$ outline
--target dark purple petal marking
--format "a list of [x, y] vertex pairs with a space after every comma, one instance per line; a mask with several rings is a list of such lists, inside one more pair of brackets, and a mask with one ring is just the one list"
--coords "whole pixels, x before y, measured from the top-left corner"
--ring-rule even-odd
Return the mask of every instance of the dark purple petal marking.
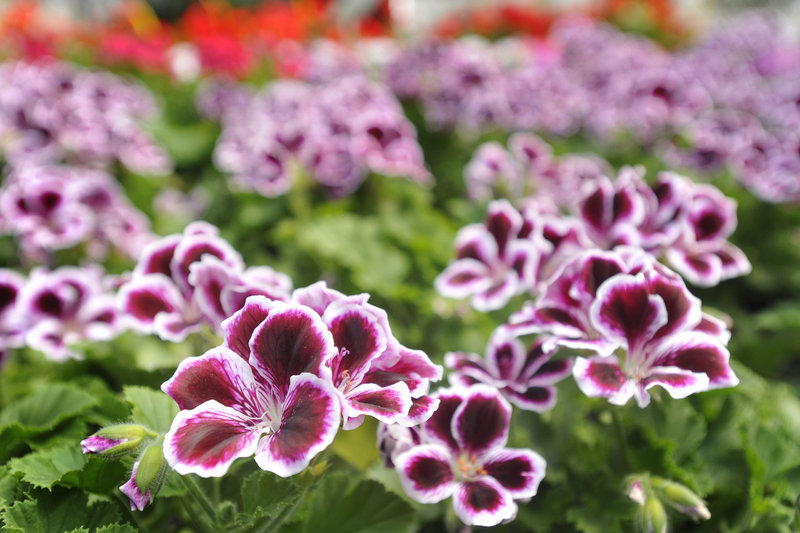
[[596, 296], [597, 291], [604, 282], [614, 276], [623, 272], [622, 267], [614, 257], [596, 256], [589, 256], [580, 271], [579, 278], [580, 282], [579, 287], [583, 294], [592, 298]]
[[555, 387], [547, 386], [537, 386], [529, 388], [525, 391], [521, 393], [509, 388], [503, 389], [501, 392], [508, 398], [511, 403], [524, 410], [538, 412], [542, 412], [551, 409], [555, 406], [557, 397]]
[[257, 402], [256, 390], [258, 387], [249, 364], [225, 347], [217, 347], [208, 351], [203, 356], [185, 359], [181, 362], [172, 378], [162, 385], [162, 390], [176, 401], [181, 409], [193, 409], [209, 400], [214, 400], [227, 407], [234, 408], [238, 411], [259, 418], [263, 413]]
[[607, 209], [606, 207], [607, 199], [602, 188], [598, 187], [595, 191], [586, 197], [580, 204], [580, 211], [582, 218], [588, 222], [596, 230], [601, 230], [607, 223]]
[[678, 279], [674, 280], [656, 275], [650, 278], [649, 287], [651, 293], [660, 296], [665, 305], [667, 316], [667, 323], [654, 334], [654, 338], [662, 337], [685, 327], [691, 327], [699, 321], [701, 313], [699, 300], [689, 293], [682, 281]]
[[460, 449], [475, 453], [483, 452], [493, 447], [505, 445], [508, 434], [508, 429], [511, 413], [511, 408], [505, 400], [497, 393], [496, 389], [476, 384], [470, 391], [464, 402], [457, 409], [453, 416], [452, 430]]
[[265, 297], [256, 296], [248, 298], [243, 308], [222, 323], [224, 334], [224, 345], [232, 350], [247, 361], [250, 355], [250, 341], [254, 331], [268, 316], [274, 304]]
[[507, 248], [512, 239], [516, 238], [516, 234], [520, 228], [522, 220], [520, 215], [511, 205], [508, 201], [504, 200], [492, 202], [488, 208], [488, 216], [486, 222], [486, 227], [489, 232], [497, 243], [497, 252], [499, 257], [504, 257]]
[[452, 494], [456, 487], [454, 475], [450, 464], [451, 460], [449, 451], [437, 445], [426, 444], [413, 447], [397, 456], [394, 460], [401, 482], [407, 493], [414, 499], [422, 503], [433, 503], [443, 500]]
[[372, 416], [385, 423], [394, 423], [401, 416], [407, 415], [412, 403], [411, 397], [407, 387], [404, 383], [396, 383], [390, 387], [380, 388], [369, 385], [365, 385], [356, 389], [352, 395], [347, 398], [349, 404], [348, 417], [361, 414], [366, 414]]
[[589, 397], [604, 397], [608, 398], [621, 393], [626, 393], [627, 377], [620, 368], [617, 358], [613, 356], [595, 357], [588, 359], [580, 357], [576, 358], [573, 368], [573, 375], [579, 388]]
[[170, 265], [176, 248], [180, 240], [180, 235], [170, 235], [154, 242], [146, 246], [142, 254], [142, 258], [137, 265], [135, 271], [135, 275], [153, 274], [158, 273], [170, 277], [171, 273]]
[[332, 336], [320, 317], [312, 309], [302, 306], [293, 306], [277, 303], [270, 314], [255, 330], [250, 342], [250, 363], [265, 377], [269, 379], [283, 396], [288, 392], [290, 377], [307, 372], [318, 376], [323, 363], [333, 355], [334, 351]]
[[477, 480], [460, 484], [454, 496], [454, 508], [458, 517], [466, 524], [490, 527], [498, 524], [513, 517], [516, 513], [517, 507], [508, 491], [503, 488], [498, 482], [487, 476], [485, 476]]
[[539, 484], [545, 474], [546, 462], [540, 455], [530, 450], [502, 449], [484, 458], [483, 467], [487, 474], [499, 482], [515, 498], [529, 498], [535, 495]]
[[165, 435], [164, 446], [164, 455], [171, 467], [180, 474], [194, 473], [204, 477], [218, 477], [223, 475], [236, 458], [252, 455], [258, 443], [258, 439], [261, 431], [251, 425], [252, 421], [233, 410], [214, 401], [210, 401], [192, 410], [180, 411], [174, 420], [169, 432]]
[[692, 372], [706, 374], [710, 381], [710, 388], [733, 386], [739, 382], [729, 365], [729, 352], [717, 339], [698, 332], [693, 332], [670, 338], [666, 340], [653, 350], [659, 354], [654, 358], [653, 366], [673, 366]]
[[487, 289], [492, 283], [488, 267], [483, 263], [474, 259], [460, 259], [449, 265], [434, 281], [435, 288], [441, 295], [454, 298], [463, 298]]
[[665, 306], [661, 299], [650, 294], [647, 283], [641, 274], [637, 276], [620, 275], [606, 282], [598, 291], [598, 299], [591, 305], [590, 314], [595, 328], [612, 340], [625, 342], [628, 350], [634, 350], [652, 338], [653, 334], [665, 324], [667, 319]]
[[333, 340], [338, 352], [331, 362], [334, 386], [339, 387], [344, 380], [359, 383], [367, 369], [368, 363], [382, 353], [386, 348], [386, 336], [376, 318], [364, 310], [354, 306], [346, 306], [342, 308], [336, 307], [337, 312], [331, 316], [326, 312], [325, 319], [333, 336]]
[[288, 392], [282, 407], [283, 412], [279, 428], [275, 434], [265, 436], [255, 458], [260, 467], [283, 477], [293, 475], [304, 469], [315, 456], [332, 442], [338, 430], [341, 408], [331, 385], [316, 376], [307, 373], [292, 376]]
[[444, 444], [453, 450], [457, 450], [459, 447], [453, 435], [451, 425], [455, 411], [463, 401], [463, 396], [455, 391], [447, 390], [440, 390], [433, 396], [439, 399], [440, 403], [438, 408], [423, 426], [423, 431], [430, 440]]

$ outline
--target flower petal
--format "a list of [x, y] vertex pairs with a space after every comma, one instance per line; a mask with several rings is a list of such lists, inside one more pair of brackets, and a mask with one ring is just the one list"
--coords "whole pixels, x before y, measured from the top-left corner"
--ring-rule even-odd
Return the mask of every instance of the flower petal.
[[225, 474], [235, 459], [252, 455], [256, 449], [261, 431], [253, 427], [251, 418], [213, 400], [211, 400], [194, 409], [180, 411], [173, 421], [171, 428], [164, 438], [164, 456], [171, 467], [182, 476], [193, 472], [202, 477], [219, 477]]
[[440, 389], [432, 396], [440, 401], [438, 408], [428, 420], [423, 425], [422, 431], [427, 440], [448, 447], [453, 450], [458, 450], [459, 446], [454, 437], [452, 430], [452, 422], [454, 414], [459, 405], [464, 401], [465, 397], [464, 393], [465, 389]]
[[556, 388], [551, 386], [533, 386], [522, 392], [518, 392], [510, 388], [505, 388], [501, 390], [503, 394], [511, 403], [524, 410], [538, 412], [543, 412], [552, 409], [555, 405], [557, 401], [557, 395]]
[[250, 365], [227, 347], [221, 346], [211, 349], [202, 356], [186, 358], [179, 365], [174, 375], [167, 381], [162, 384], [161, 389], [176, 401], [181, 409], [193, 409], [207, 401], [214, 400], [241, 413], [251, 414], [256, 417], [261, 417], [261, 412], [255, 403], [260, 385], [256, 382]]
[[398, 418], [397, 424], [406, 427], [412, 427], [417, 426], [429, 419], [438, 408], [440, 403], [439, 399], [429, 396], [422, 396], [418, 398], [412, 398], [412, 404], [406, 416]]
[[488, 268], [484, 263], [472, 258], [464, 258], [456, 261], [447, 266], [443, 272], [435, 279], [434, 286], [437, 292], [444, 296], [454, 298], [464, 298], [486, 290], [491, 286], [491, 276]]
[[494, 388], [482, 385], [476, 385], [469, 389], [463, 403], [454, 412], [451, 424], [452, 432], [460, 449], [474, 453], [480, 453], [495, 447], [505, 445], [508, 435], [508, 430], [511, 414], [511, 407]]
[[513, 500], [509, 491], [505, 490], [499, 482], [488, 476], [484, 476], [476, 480], [459, 484], [453, 498], [454, 509], [460, 520], [466, 524], [488, 527], [495, 526], [506, 520], [510, 520], [516, 515], [517, 505]]
[[451, 466], [451, 455], [449, 450], [437, 444], [423, 444], [412, 448], [400, 454], [393, 459], [402, 485], [406, 493], [414, 500], [423, 503], [435, 503], [443, 500], [453, 494], [457, 487]]
[[729, 352], [718, 339], [700, 332], [688, 332], [682, 334], [669, 337], [653, 349], [651, 366], [673, 366], [690, 372], [707, 374], [709, 380], [708, 389], [736, 386], [739, 381], [729, 364]]
[[274, 306], [273, 301], [263, 296], [253, 296], [248, 298], [244, 306], [237, 312], [222, 323], [222, 328], [224, 332], [224, 345], [232, 350], [246, 360], [250, 358], [250, 341], [254, 331], [269, 315]]
[[346, 396], [343, 412], [345, 420], [364, 414], [371, 416], [382, 422], [389, 424], [395, 423], [399, 417], [407, 415], [412, 405], [412, 400], [407, 386], [401, 382], [388, 387], [382, 387], [372, 384], [362, 384]]
[[634, 393], [634, 389], [628, 381], [627, 377], [621, 369], [616, 356], [596, 357], [587, 358], [577, 357], [572, 369], [574, 378], [581, 391], [589, 397], [595, 397], [614, 398], [613, 403], [622, 405], [627, 402]]
[[276, 433], [264, 437], [255, 456], [256, 463], [263, 469], [274, 473], [282, 477], [287, 477], [302, 471], [316, 455], [330, 445], [338, 431], [341, 409], [335, 390], [327, 381], [308, 373], [291, 376], [288, 392], [282, 406], [283, 414], [280, 426]]
[[536, 495], [540, 482], [544, 478], [546, 469], [546, 462], [539, 454], [527, 449], [501, 449], [490, 453], [482, 458], [482, 466], [485, 471], [502, 485], [511, 495], [515, 499], [529, 498]]
[[[708, 376], [702, 373], [691, 372], [675, 367], [654, 367], [649, 375], [641, 380], [640, 385], [645, 391], [657, 385], [663, 387], [672, 397], [677, 399], [684, 398], [694, 393], [708, 390], [709, 381]], [[640, 407], [645, 407], [649, 402], [649, 397], [645, 400], [637, 397]]]
[[333, 341], [338, 351], [331, 361], [334, 386], [338, 386], [345, 380], [356, 384], [360, 383], [371, 361], [380, 355], [387, 347], [387, 332], [382, 328], [378, 317], [369, 309], [368, 304], [355, 305], [344, 301], [341, 303], [334, 303], [326, 310], [323, 320], [328, 326], [333, 336]]
[[660, 297], [649, 294], [648, 283], [640, 273], [638, 276], [619, 275], [605, 282], [598, 290], [597, 299], [590, 308], [590, 317], [595, 328], [606, 337], [626, 347], [629, 352], [634, 352], [646, 342], [663, 326], [667, 323], [667, 312], [663, 301]]
[[250, 364], [274, 385], [283, 396], [288, 392], [291, 377], [306, 372], [319, 376], [323, 365], [335, 352], [332, 335], [317, 313], [305, 306], [291, 305], [275, 302], [275, 306], [268, 316], [255, 330], [250, 341]]

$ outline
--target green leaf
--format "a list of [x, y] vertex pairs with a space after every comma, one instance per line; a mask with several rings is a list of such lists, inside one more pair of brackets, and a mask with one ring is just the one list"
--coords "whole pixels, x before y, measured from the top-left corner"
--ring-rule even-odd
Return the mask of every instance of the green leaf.
[[97, 528], [94, 533], [136, 533], [138, 530], [129, 524], [122, 524], [116, 523]]
[[273, 516], [285, 507], [296, 502], [300, 495], [299, 491], [293, 481], [275, 475], [269, 472], [254, 472], [245, 479], [242, 485], [241, 494], [244, 513], [239, 514], [235, 520], [242, 526], [254, 525], [256, 520]]
[[81, 413], [97, 404], [97, 400], [90, 394], [72, 385], [60, 384], [50, 384], [11, 404], [0, 413], [0, 430], [13, 425], [17, 425], [29, 431], [43, 431], [51, 429], [60, 422]]
[[86, 456], [82, 452], [76, 442], [71, 446], [64, 446], [42, 450], [37, 452], [31, 453], [21, 458], [13, 459], [8, 463], [9, 469], [16, 474], [21, 474], [23, 480], [37, 487], [50, 488], [61, 480], [66, 474], [81, 470], [87, 462]]
[[5, 523], [5, 531], [12, 533], [61, 533], [83, 527], [91, 530], [98, 527], [116, 522], [121, 519], [117, 506], [108, 502], [99, 502], [89, 506], [86, 495], [78, 491], [67, 491], [62, 489], [51, 492], [39, 491], [35, 493], [35, 498], [24, 501], [19, 501], [4, 510], [0, 515]]
[[384, 489], [379, 483], [369, 480], [364, 480], [353, 486], [352, 475], [345, 472], [336, 472], [325, 477], [319, 484], [312, 497], [308, 519], [303, 525], [303, 531], [307, 533], [322, 531], [329, 533], [382, 533], [387, 531], [398, 532], [410, 531], [413, 526], [413, 511], [410, 505], [402, 499]]
[[164, 434], [169, 430], [173, 420], [179, 410], [177, 404], [163, 392], [140, 386], [125, 386], [124, 391], [125, 398], [133, 405], [132, 416], [134, 421], [145, 426], [158, 433]]

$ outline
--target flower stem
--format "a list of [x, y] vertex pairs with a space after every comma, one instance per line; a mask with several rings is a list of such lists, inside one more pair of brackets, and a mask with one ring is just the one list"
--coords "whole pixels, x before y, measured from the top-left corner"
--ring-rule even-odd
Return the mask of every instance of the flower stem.
[[217, 515], [210, 501], [206, 495], [198, 486], [194, 480], [190, 475], [181, 475], [180, 478], [188, 491], [199, 504], [203, 511], [208, 515], [214, 530], [219, 530], [218, 525], [218, 520]]
[[623, 429], [619, 419], [617, 409], [610, 409], [612, 421], [620, 448], [622, 452], [623, 465], [626, 469], [630, 469], [631, 461], [629, 456], [629, 452]]

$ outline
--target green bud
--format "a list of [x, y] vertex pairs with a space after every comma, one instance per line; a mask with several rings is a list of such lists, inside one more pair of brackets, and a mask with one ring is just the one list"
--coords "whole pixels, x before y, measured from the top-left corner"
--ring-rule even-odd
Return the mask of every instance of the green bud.
[[679, 483], [674, 482], [658, 478], [653, 480], [653, 484], [663, 495], [664, 501], [679, 512], [688, 516], [695, 520], [706, 520], [710, 518], [711, 514], [703, 501], [687, 487]]
[[151, 445], [145, 451], [140, 458], [135, 478], [135, 483], [142, 494], [149, 490], [151, 493], [151, 497], [154, 497], [162, 485], [167, 472], [167, 463], [163, 455], [163, 449], [161, 445]]
[[82, 452], [88, 454], [96, 454], [108, 459], [117, 459], [135, 453], [140, 448], [146, 436], [154, 436], [151, 432], [139, 425], [133, 424], [120, 424], [105, 427], [81, 442]]
[[644, 506], [641, 507], [639, 517], [639, 530], [643, 533], [666, 533], [667, 529], [667, 519], [666, 512], [662, 503], [657, 497], [651, 495], [647, 499]]

